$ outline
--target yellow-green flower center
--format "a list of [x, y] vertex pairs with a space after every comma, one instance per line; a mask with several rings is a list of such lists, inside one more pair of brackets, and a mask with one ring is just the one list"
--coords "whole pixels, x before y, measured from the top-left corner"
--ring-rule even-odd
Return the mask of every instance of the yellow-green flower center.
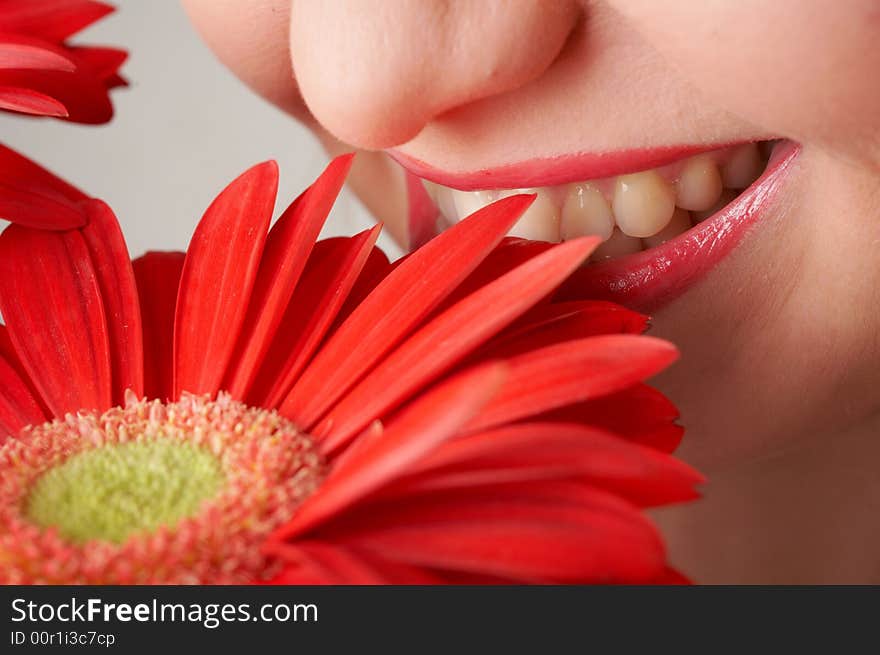
[[197, 514], [203, 502], [213, 497], [223, 483], [224, 476], [218, 459], [206, 449], [191, 443], [168, 439], [159, 439], [154, 441], [117, 444], [111, 444], [75, 455], [62, 464], [49, 470], [36, 481], [26, 502], [26, 515], [34, 523], [44, 527], [55, 526], [63, 537], [76, 544], [98, 539], [120, 544], [131, 535], [165, 526], [172, 527], [183, 518]]
[[270, 579], [277, 573], [278, 561], [262, 549], [269, 535], [293, 516], [299, 505], [319, 487], [325, 475], [325, 463], [314, 440], [276, 412], [249, 407], [220, 392], [215, 399], [184, 394], [177, 402], [164, 403], [128, 396], [125, 407], [115, 407], [103, 413], [82, 411], [41, 425], [29, 427], [0, 446], [0, 584], [244, 584]]

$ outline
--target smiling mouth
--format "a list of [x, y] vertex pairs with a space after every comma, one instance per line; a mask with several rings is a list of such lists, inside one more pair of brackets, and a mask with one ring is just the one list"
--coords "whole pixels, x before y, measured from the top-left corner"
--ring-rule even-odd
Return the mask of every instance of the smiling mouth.
[[[584, 295], [626, 303], [644, 311], [653, 311], [682, 293], [729, 253], [772, 200], [776, 187], [800, 148], [790, 141], [773, 140], [721, 147], [674, 159], [676, 151], [640, 153], [639, 161], [631, 156], [602, 161], [605, 171], [624, 168], [620, 174], [538, 187], [510, 189], [462, 190], [410, 176], [411, 232], [416, 245], [496, 200], [519, 193], [535, 193], [538, 197], [510, 231], [511, 236], [553, 243], [594, 234], [604, 239], [585, 267], [566, 284], [562, 294], [573, 297]], [[418, 173], [438, 179], [452, 179], [458, 186], [473, 187], [480, 177], [454, 178], [417, 166]], [[625, 173], [625, 165], [653, 160], [660, 165]], [[602, 171], [603, 166], [580, 166], [580, 171]], [[563, 167], [557, 166], [552, 173], [542, 176], [551, 181]], [[578, 172], [570, 166], [561, 174], [570, 178]], [[677, 152], [694, 152], [695, 148], [680, 148]]]

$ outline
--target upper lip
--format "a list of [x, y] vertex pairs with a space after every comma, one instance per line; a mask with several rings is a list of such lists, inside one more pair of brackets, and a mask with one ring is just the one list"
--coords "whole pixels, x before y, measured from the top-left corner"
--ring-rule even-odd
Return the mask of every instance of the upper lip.
[[405, 168], [419, 177], [452, 188], [467, 191], [494, 189], [511, 189], [552, 186], [614, 176], [662, 166], [686, 157], [734, 145], [741, 142], [673, 145], [603, 152], [583, 152], [521, 161], [499, 165], [494, 167], [468, 171], [448, 171], [439, 169], [415, 157], [396, 150], [389, 151], [389, 155]]

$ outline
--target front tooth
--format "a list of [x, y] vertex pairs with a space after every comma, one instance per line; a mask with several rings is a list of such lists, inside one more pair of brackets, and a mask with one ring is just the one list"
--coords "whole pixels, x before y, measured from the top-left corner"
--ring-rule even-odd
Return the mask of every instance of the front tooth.
[[706, 156], [696, 156], [686, 161], [676, 184], [677, 190], [676, 204], [681, 208], [694, 211], [703, 211], [713, 206], [719, 197], [723, 187], [720, 173], [716, 164], [712, 159]]
[[571, 186], [564, 202], [561, 217], [560, 236], [563, 241], [589, 235], [599, 235], [604, 242], [611, 236], [614, 228], [614, 216], [603, 194], [596, 188], [588, 184], [580, 184]]
[[452, 195], [455, 208], [455, 213], [457, 220], [461, 220], [497, 200], [500, 195], [494, 191], [465, 191], [453, 190]]
[[435, 191], [436, 195], [435, 202], [440, 213], [450, 224], [456, 223], [459, 219], [455, 204], [454, 193], [452, 189], [438, 185]]
[[643, 240], [646, 247], [651, 248], [661, 245], [687, 231], [692, 227], [691, 217], [689, 212], [681, 208], [676, 208], [672, 218], [667, 226], [658, 233]]
[[734, 189], [746, 189], [760, 174], [763, 167], [760, 151], [757, 144], [751, 143], [734, 148], [729, 158], [722, 168], [722, 179], [724, 187]]
[[537, 193], [537, 197], [509, 232], [509, 235], [527, 239], [557, 243], [560, 239], [560, 217], [559, 210], [545, 192], [534, 189], [521, 189], [505, 193], [505, 195], [510, 195], [521, 193]]
[[598, 260], [614, 258], [639, 252], [643, 249], [642, 239], [636, 237], [628, 236], [617, 227], [607, 241], [599, 245], [592, 255], [591, 260]]
[[616, 222], [622, 232], [631, 237], [645, 237], [658, 233], [669, 223], [675, 208], [675, 197], [672, 187], [655, 171], [646, 171], [617, 177], [612, 205]]
[[436, 205], [438, 190], [439, 187], [436, 183], [423, 179], [421, 181], [428, 195]]

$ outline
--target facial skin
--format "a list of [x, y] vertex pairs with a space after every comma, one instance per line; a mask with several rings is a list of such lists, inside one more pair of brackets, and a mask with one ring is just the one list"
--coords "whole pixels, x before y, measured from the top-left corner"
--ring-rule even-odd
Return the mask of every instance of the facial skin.
[[655, 315], [653, 334], [671, 339], [682, 349], [682, 360], [656, 382], [679, 406], [688, 432], [680, 455], [710, 475], [705, 501], [658, 516], [678, 565], [700, 582], [880, 582], [880, 527], [875, 516], [880, 497], [880, 135], [880, 47], [880, 8], [874, 0], [763, 0], [654, 3], [650, 0], [469, 2], [313, 2], [292, 0], [185, 0], [194, 23], [218, 56], [255, 90], [313, 128], [328, 150], [369, 149], [354, 170], [352, 186], [402, 243], [406, 241], [406, 204], [402, 173], [381, 150], [392, 148], [449, 172], [471, 171], [541, 157], [678, 144], [714, 144], [783, 137], [802, 144], [802, 152], [774, 207], [738, 249], [696, 287]]

